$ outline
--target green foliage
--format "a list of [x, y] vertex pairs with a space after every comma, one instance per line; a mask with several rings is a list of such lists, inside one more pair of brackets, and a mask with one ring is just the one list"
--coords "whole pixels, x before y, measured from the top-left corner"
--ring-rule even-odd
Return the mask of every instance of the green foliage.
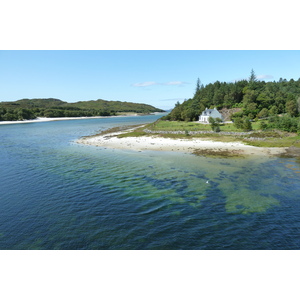
[[196, 85], [195, 95], [190, 99], [181, 104], [177, 103], [170, 115], [170, 120], [185, 121], [191, 121], [198, 120], [199, 115], [204, 111], [206, 107], [217, 107], [217, 109], [228, 108], [243, 108], [240, 118], [246, 116], [254, 120], [256, 117], [263, 118], [268, 116], [287, 113], [293, 116], [298, 116], [300, 105], [300, 78], [296, 81], [292, 79], [289, 81], [281, 79], [277, 82], [271, 82], [259, 81], [256, 76], [253, 69], [248, 80], [244, 80], [233, 82], [223, 82], [217, 81], [214, 83], [210, 83], [205, 86], [203, 86], [198, 78]]
[[250, 120], [248, 119], [250, 118], [245, 118], [243, 121], [243, 130], [246, 131], [251, 131], [252, 129], [252, 125]]
[[109, 116], [114, 115], [117, 113], [125, 113], [129, 112], [140, 113], [144, 113], [163, 112], [163, 111], [150, 105], [127, 102], [98, 100], [94, 101], [83, 101], [75, 103], [69, 103], [56, 99], [51, 98], [47, 99], [23, 99], [12, 102], [0, 102], [0, 121], [9, 121], [33, 119], [37, 117], [71, 117], [94, 116]]
[[201, 82], [199, 78], [197, 80], [195, 92], [195, 95], [200, 91], [201, 87]]
[[180, 105], [179, 100], [175, 105], [175, 107], [170, 114], [170, 120], [175, 120], [182, 121], [182, 114], [181, 114], [183, 110], [182, 106]]
[[251, 74], [249, 78], [249, 82], [256, 82], [257, 80], [257, 78], [253, 69], [251, 70]]
[[298, 111], [297, 106], [297, 105], [296, 101], [292, 100], [290, 100], [286, 102], [286, 112], [291, 116], [296, 116]]
[[258, 127], [262, 130], [268, 129], [266, 128], [268, 127], [267, 123], [262, 121], [260, 124], [260, 127]]
[[293, 132], [298, 132], [299, 130], [299, 119], [295, 117], [291, 117], [291, 116], [286, 115], [281, 117], [275, 116], [273, 116], [269, 118], [269, 122], [267, 126], [268, 129], [279, 129], [284, 131]]
[[167, 115], [166, 115], [160, 118], [162, 120], [166, 121], [170, 121], [171, 119], [171, 115], [169, 114]]
[[252, 129], [252, 125], [250, 119], [246, 117], [242, 118], [240, 117], [236, 117], [234, 120], [234, 124], [237, 129], [240, 129], [244, 131], [251, 131]]
[[264, 118], [268, 117], [269, 112], [268, 109], [264, 108], [258, 113], [257, 117], [260, 118]]
[[277, 115], [278, 114], [278, 110], [276, 106], [272, 106], [269, 111], [269, 115]]
[[191, 99], [184, 101], [181, 105], [178, 101], [175, 105], [175, 107], [169, 115], [170, 115], [169, 119], [173, 121], [177, 120], [178, 121], [197, 121], [201, 110], [198, 104], [192, 101], [192, 99]]
[[[276, 128], [292, 132], [300, 132], [300, 126], [297, 118], [300, 112], [300, 78], [296, 81], [292, 79], [288, 81], [282, 78], [277, 82], [267, 82], [258, 80], [253, 69], [252, 69], [248, 80], [244, 80], [233, 82], [222, 82], [218, 81], [203, 86], [198, 78], [194, 97], [185, 101], [181, 105], [179, 101], [169, 115], [164, 117], [165, 120], [178, 121], [197, 121], [199, 117], [206, 107], [217, 107], [217, 109], [228, 108], [243, 108], [240, 112], [234, 113], [231, 117], [234, 122], [235, 127], [240, 130], [252, 130], [252, 124], [250, 120], [261, 118], [270, 118], [270, 122], [260, 123], [261, 129]], [[283, 118], [274, 119], [279, 113]], [[214, 124], [210, 125], [214, 127]]]
[[233, 114], [232, 113], [231, 120], [236, 120], [238, 118], [242, 118], [243, 116], [243, 112], [237, 112]]
[[12, 121], [17, 120], [19, 121], [24, 120], [37, 118], [34, 112], [32, 110], [23, 108], [7, 109], [3, 107], [0, 107], [0, 121]]
[[237, 129], [242, 129], [243, 125], [243, 119], [240, 117], [235, 117], [234, 120], [234, 124]]
[[[209, 132], [211, 130], [211, 126], [210, 124], [206, 124], [195, 122], [190, 122], [170, 121], [166, 121], [161, 119], [151, 124], [147, 125], [147, 128], [151, 130], [158, 131], [183, 131], [188, 130], [189, 132], [192, 131], [205, 131]], [[219, 125], [223, 132], [237, 132], [242, 130], [237, 129], [234, 124], [230, 123], [223, 123]], [[253, 121], [252, 126], [254, 130], [258, 130], [261, 122], [254, 122]]]
[[219, 126], [222, 121], [220, 118], [215, 118], [217, 119], [210, 117], [209, 118], [209, 122], [213, 131], [216, 132], [220, 132], [220, 126]]

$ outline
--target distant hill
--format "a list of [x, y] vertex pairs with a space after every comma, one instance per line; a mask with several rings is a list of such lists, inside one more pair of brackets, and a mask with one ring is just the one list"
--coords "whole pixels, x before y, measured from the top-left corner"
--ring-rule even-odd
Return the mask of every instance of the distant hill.
[[29, 108], [27, 109], [34, 108], [48, 108], [66, 105], [69, 104], [59, 99], [51, 98], [44, 99], [46, 98], [38, 98], [36, 99], [23, 99], [12, 102], [4, 102], [0, 103], [0, 104], [4, 104], [7, 105], [11, 104], [15, 106], [19, 106], [23, 108]]
[[38, 117], [71, 117], [94, 116], [108, 116], [115, 115], [118, 113], [129, 113], [127, 112], [146, 114], [157, 112], [165, 112], [162, 110], [150, 105], [137, 103], [116, 101], [107, 101], [102, 99], [86, 101], [82, 101], [74, 103], [70, 103], [54, 98], [39, 98], [37, 99], [25, 99], [9, 102], [0, 102], [0, 120], [19, 120], [32, 119]]
[[154, 107], [150, 105], [129, 102], [113, 101], [108, 101], [100, 99], [96, 100], [86, 101], [81, 101], [73, 104], [73, 106], [75, 106], [82, 109], [99, 109], [114, 112], [114, 113], [121, 112], [128, 112], [143, 113], [164, 112], [163, 110]]

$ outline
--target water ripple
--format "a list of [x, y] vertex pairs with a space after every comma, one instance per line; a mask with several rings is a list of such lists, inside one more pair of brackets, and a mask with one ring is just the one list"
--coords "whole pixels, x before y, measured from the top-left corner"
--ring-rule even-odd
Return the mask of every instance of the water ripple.
[[[0, 249], [299, 249], [300, 217], [299, 193], [300, 189], [300, 168], [296, 161], [283, 159], [257, 159], [235, 160], [209, 159], [176, 153], [136, 152], [95, 148], [76, 144], [72, 142], [80, 136], [94, 133], [103, 128], [114, 127], [113, 120], [99, 120], [44, 123], [27, 126], [8, 126], [1, 128], [0, 205]], [[119, 120], [117, 124], [128, 123], [129, 119]], [[139, 122], [133, 118], [132, 123]]]

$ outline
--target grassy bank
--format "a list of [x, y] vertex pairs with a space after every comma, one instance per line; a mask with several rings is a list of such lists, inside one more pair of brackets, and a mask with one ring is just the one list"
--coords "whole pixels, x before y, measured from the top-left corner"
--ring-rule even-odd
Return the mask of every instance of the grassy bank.
[[[208, 124], [203, 124], [196, 122], [190, 122], [168, 121], [164, 121], [160, 120], [158, 121], [153, 123], [149, 125], [149, 129], [154, 130], [175, 131], [186, 131], [184, 130], [193, 131], [211, 131], [211, 126]], [[226, 123], [224, 124], [220, 124], [220, 127], [221, 131], [236, 132], [242, 132], [242, 130], [235, 127], [233, 123]], [[256, 122], [252, 123], [253, 130], [258, 130], [260, 127], [260, 121]]]
[[[297, 134], [276, 130], [269, 130], [263, 131], [259, 130], [260, 126], [260, 121], [251, 123], [253, 129], [248, 136], [228, 135], [224, 135], [212, 132], [210, 125], [202, 124], [194, 122], [160, 121], [159, 121], [146, 125], [142, 128], [138, 128], [130, 132], [122, 134], [118, 137], [135, 137], [151, 135], [168, 138], [181, 139], [187, 139], [198, 138], [222, 142], [241, 142], [245, 144], [260, 147], [295, 147], [300, 148], [300, 138]], [[242, 132], [242, 130], [238, 129], [231, 123], [227, 124], [220, 125], [221, 132]], [[145, 133], [145, 128], [154, 131], [164, 131], [167, 133]], [[207, 131], [207, 133], [189, 135], [190, 131]], [[167, 131], [180, 131], [187, 132], [184, 134], [172, 134]]]

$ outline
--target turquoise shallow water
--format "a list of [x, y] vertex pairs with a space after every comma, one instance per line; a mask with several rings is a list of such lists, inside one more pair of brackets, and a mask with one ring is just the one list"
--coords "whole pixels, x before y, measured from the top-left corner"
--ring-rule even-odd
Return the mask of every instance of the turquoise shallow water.
[[199, 157], [190, 154], [148, 151], [140, 152], [108, 149], [76, 144], [76, 139], [111, 127], [152, 122], [158, 116], [144, 116], [37, 123], [0, 126], [0, 249], [300, 249], [300, 208], [299, 203], [300, 181], [300, 165], [291, 159], [253, 157], [249, 159], [219, 159]]

